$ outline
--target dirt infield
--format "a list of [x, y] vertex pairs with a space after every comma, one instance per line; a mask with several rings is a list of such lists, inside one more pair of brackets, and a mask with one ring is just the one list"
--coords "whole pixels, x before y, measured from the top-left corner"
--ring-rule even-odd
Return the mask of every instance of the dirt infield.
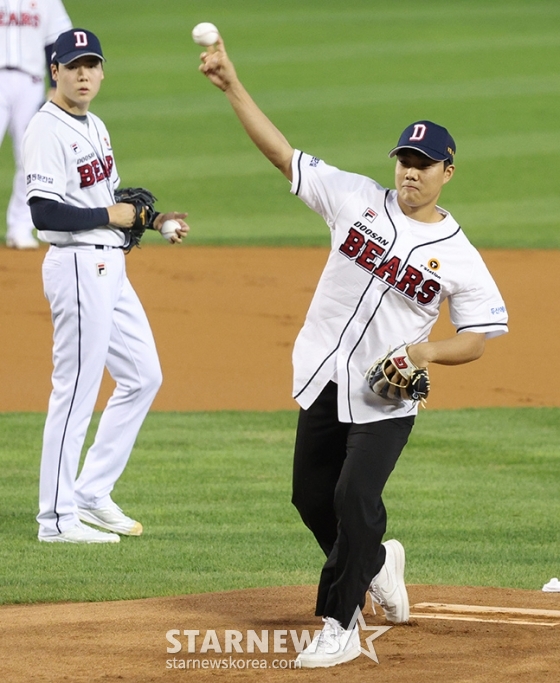
[[[291, 350], [327, 255], [326, 249], [170, 247], [147, 246], [128, 255], [128, 273], [145, 306], [153, 328], [162, 363], [164, 383], [154, 403], [153, 410], [293, 409], [297, 406], [291, 398]], [[560, 405], [559, 364], [551, 366], [548, 359], [560, 357], [560, 337], [557, 333], [557, 301], [549, 277], [560, 269], [560, 251], [491, 251], [482, 253], [502, 291], [510, 313], [510, 335], [489, 342], [483, 359], [460, 368], [431, 367], [430, 408], [453, 408], [477, 406]], [[0, 411], [45, 411], [50, 389], [52, 331], [48, 305], [42, 294], [40, 269], [44, 251], [29, 253], [0, 249], [0, 345], [3, 361], [0, 365]], [[444, 312], [433, 333], [433, 338], [454, 334]], [[112, 389], [110, 381], [104, 382], [97, 408], [102, 409]], [[531, 372], [515, 372], [531, 355]]]
[[[557, 683], [560, 667], [559, 626], [512, 623], [497, 612], [489, 614], [495, 621], [466, 621], [443, 618], [429, 619], [412, 616], [409, 624], [391, 628], [372, 642], [378, 662], [363, 654], [352, 662], [327, 670], [290, 670], [295, 656], [293, 633], [298, 641], [306, 629], [312, 634], [320, 625], [313, 614], [314, 588], [306, 586], [238, 591], [122, 602], [3, 607], [0, 611], [0, 664], [5, 682], [36, 682], [104, 683], [111, 680], [132, 683], [194, 681], [304, 682], [342, 681], [354, 683], [378, 679], [384, 683], [468, 683]], [[413, 613], [423, 611], [413, 606], [427, 602], [536, 610], [540, 613], [556, 612], [548, 622], [560, 623], [560, 594], [487, 588], [456, 588], [413, 585], [408, 588]], [[239, 631], [242, 650], [251, 629], [260, 638], [251, 654], [227, 648], [226, 631]], [[171, 630], [180, 631], [181, 652], [167, 653], [172, 644], [165, 636]], [[364, 610], [367, 626], [386, 624], [382, 616], [373, 616], [369, 604]], [[194, 652], [189, 653], [185, 630], [200, 631], [193, 635]], [[371, 633], [360, 631], [362, 649], [371, 651], [365, 640]], [[522, 620], [547, 621], [542, 617], [526, 617]], [[205, 638], [212, 648], [202, 653]], [[215, 630], [215, 639], [207, 634]]]
[[[303, 586], [108, 603], [0, 607], [0, 669], [4, 681], [126, 682], [242, 680], [364, 681], [379, 675], [385, 683], [421, 683], [434, 679], [448, 683], [545, 683], [559, 680], [560, 594], [485, 588], [410, 586], [413, 617], [409, 626], [393, 627], [373, 642], [379, 663], [363, 655], [350, 664], [328, 670], [287, 671], [296, 653], [288, 633], [321, 627], [313, 615], [314, 587]], [[326, 249], [175, 248], [163, 246], [138, 249], [128, 259], [129, 276], [142, 299], [154, 330], [164, 371], [164, 384], [154, 404], [154, 410], [295, 409], [291, 396], [291, 349], [326, 257]], [[461, 368], [432, 368], [431, 409], [488, 406], [560, 406], [560, 365], [549, 366], [549, 359], [560, 356], [560, 338], [556, 332], [557, 306], [549, 277], [560, 270], [560, 253], [552, 251], [508, 252], [482, 252], [502, 291], [510, 313], [510, 335], [490, 342], [482, 360]], [[50, 387], [51, 322], [48, 306], [42, 295], [40, 269], [44, 251], [20, 254], [0, 248], [0, 343], [2, 349], [0, 411], [45, 411]], [[220, 650], [167, 653], [169, 629], [215, 631]], [[226, 653], [224, 647], [226, 630], [269, 632], [269, 653]], [[286, 631], [286, 653], [273, 652], [273, 631]], [[101, 410], [112, 388], [109, 379], [104, 382], [97, 408]], [[433, 339], [454, 333], [444, 320], [435, 329]], [[204, 660], [220, 661], [220, 670], [199, 668]], [[367, 608], [367, 625], [385, 624]], [[531, 373], [515, 371], [531, 355]], [[495, 608], [473, 611], [475, 605]], [[420, 603], [445, 603], [440, 608]]]

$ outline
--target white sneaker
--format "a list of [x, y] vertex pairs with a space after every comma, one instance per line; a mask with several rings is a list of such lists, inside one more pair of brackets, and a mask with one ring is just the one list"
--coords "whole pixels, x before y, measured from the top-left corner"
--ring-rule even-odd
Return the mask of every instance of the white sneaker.
[[78, 516], [80, 520], [122, 535], [133, 536], [140, 536], [143, 531], [142, 524], [125, 515], [118, 505], [112, 501], [105, 507], [95, 509], [89, 508], [78, 508]]
[[39, 243], [31, 234], [30, 236], [14, 238], [15, 237], [7, 237], [6, 242], [6, 246], [9, 248], [21, 250], [37, 249], [39, 247]]
[[117, 534], [111, 533], [105, 533], [87, 526], [79, 522], [73, 527], [57, 535], [43, 536], [39, 531], [38, 540], [42, 542], [57, 542], [72, 543], [76, 544], [81, 543], [116, 543], [120, 542], [120, 538]]
[[302, 652], [296, 657], [296, 666], [308, 668], [325, 667], [330, 667], [350, 661], [358, 657], [361, 652], [359, 634], [357, 625], [351, 630], [343, 629], [339, 621], [330, 617], [323, 617], [324, 625], [322, 630]]
[[373, 578], [368, 591], [371, 599], [374, 612], [376, 603], [382, 606], [387, 620], [392, 623], [403, 623], [409, 621], [409, 602], [404, 580], [405, 552], [401, 543], [394, 539], [383, 543], [386, 549], [386, 561], [378, 575]]

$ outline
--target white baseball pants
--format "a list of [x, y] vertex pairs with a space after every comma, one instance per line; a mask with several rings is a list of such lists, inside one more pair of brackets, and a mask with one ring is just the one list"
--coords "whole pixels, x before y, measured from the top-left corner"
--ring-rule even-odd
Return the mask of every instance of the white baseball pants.
[[[106, 248], [99, 250], [92, 246], [50, 247], [43, 264], [44, 291], [51, 307], [54, 331], [52, 390], [44, 432], [40, 477], [39, 512], [40, 535], [56, 535], [77, 524], [77, 507], [97, 508], [107, 503], [114, 485], [125, 468], [139, 430], [162, 381], [162, 376], [154, 339], [144, 310], [126, 275], [124, 252], [120, 249]], [[87, 452], [80, 475], [76, 480], [82, 449], [101, 383], [105, 366], [116, 383], [116, 387], [102, 415], [93, 445]]]
[[0, 69], [0, 145], [3, 140], [7, 130], [12, 140], [14, 157], [16, 169], [14, 176], [12, 193], [7, 211], [7, 238], [20, 239], [29, 239], [32, 234], [33, 225], [29, 208], [26, 202], [26, 187], [22, 156], [22, 140], [29, 121], [38, 110], [44, 100], [44, 84], [42, 80], [35, 79], [30, 75], [18, 70]]

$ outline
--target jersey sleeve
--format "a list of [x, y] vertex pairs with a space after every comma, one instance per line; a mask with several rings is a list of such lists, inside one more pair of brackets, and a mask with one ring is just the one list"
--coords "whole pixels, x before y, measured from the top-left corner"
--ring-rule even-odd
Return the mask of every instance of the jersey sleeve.
[[23, 142], [27, 202], [34, 197], [53, 200], [59, 202], [63, 202], [66, 195], [66, 164], [61, 142], [56, 135], [45, 134], [45, 129], [41, 124], [41, 120], [44, 115], [40, 111], [29, 124]]
[[295, 150], [292, 161], [292, 181], [291, 192], [302, 199], [307, 206], [322, 216], [332, 230], [337, 216], [343, 206], [351, 199], [353, 195], [361, 190], [365, 183], [372, 183], [381, 193], [385, 191], [373, 181], [357, 174], [346, 172], [328, 164], [314, 156]]
[[46, 29], [44, 39], [44, 46], [54, 43], [60, 34], [72, 28], [72, 24], [70, 19], [61, 0], [50, 0], [49, 5], [49, 10], [46, 17]]
[[506, 306], [495, 282], [489, 272], [480, 254], [474, 249], [474, 261], [470, 279], [467, 285], [449, 297], [449, 306], [451, 321], [458, 333], [467, 332], [484, 333], [489, 338], [499, 336], [508, 332], [508, 316]]

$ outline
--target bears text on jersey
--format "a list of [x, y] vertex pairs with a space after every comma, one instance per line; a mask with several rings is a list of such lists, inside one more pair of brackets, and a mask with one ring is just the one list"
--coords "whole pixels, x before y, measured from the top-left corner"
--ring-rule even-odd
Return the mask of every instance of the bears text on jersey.
[[90, 187], [94, 185], [98, 182], [104, 181], [110, 177], [114, 162], [112, 156], [107, 155], [104, 163], [98, 158], [93, 159], [90, 163], [86, 163], [77, 167], [77, 170], [80, 176], [80, 188]]
[[0, 26], [29, 26], [35, 28], [39, 27], [41, 18], [39, 14], [33, 14], [26, 12], [17, 13], [13, 12], [9, 13], [5, 11], [0, 11]]
[[366, 238], [355, 228], [351, 227], [345, 240], [339, 248], [339, 252], [349, 259], [354, 260], [356, 264], [410, 299], [415, 299], [421, 305], [426, 305], [432, 302], [441, 290], [441, 284], [431, 278], [425, 279], [421, 271], [409, 264], [405, 268], [401, 275], [402, 260], [397, 256], [393, 256], [386, 261], [382, 261], [386, 251], [383, 247], [371, 240]]

